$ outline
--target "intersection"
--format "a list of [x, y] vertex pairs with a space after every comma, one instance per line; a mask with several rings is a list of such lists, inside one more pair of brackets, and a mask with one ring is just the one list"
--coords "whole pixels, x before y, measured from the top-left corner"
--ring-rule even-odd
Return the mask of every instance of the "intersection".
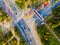
[[[22, 14], [22, 10], [19, 7], [17, 8], [17, 6], [10, 1], [9, 0], [2, 0], [2, 1], [0, 1], [1, 2], [1, 5], [3, 7], [3, 9], [5, 9], [6, 12], [9, 14], [9, 15], [14, 20], [14, 23], [16, 24], [20, 31], [20, 30], [24, 38], [26, 39], [27, 42], [28, 42], [28, 45], [41, 45], [41, 41], [37, 41], [40, 40], [36, 32], [36, 30], [33, 28], [33, 25], [32, 25], [32, 27], [31, 27], [31, 24], [34, 24], [35, 25], [34, 23], [36, 22], [36, 20], [41, 21], [42, 23], [44, 23], [44, 18], [47, 17], [50, 13], [56, 6], [60, 5], [60, 1], [56, 2], [54, 5], [49, 5], [43, 9], [41, 15], [37, 10], [34, 9], [34, 10], [32, 10], [34, 12], [34, 15], [32, 17], [30, 17], [30, 19], [23, 18], [24, 17], [24, 14]], [[33, 18], [35, 16], [36, 18]], [[7, 3], [8, 1], [9, 3]], [[30, 20], [30, 22], [28, 22]], [[38, 24], [39, 22], [37, 22]], [[33, 33], [33, 31], [35, 32]], [[46, 8], [47, 8], [47, 11]], [[30, 22], [32, 22], [30, 23]], [[40, 10], [39, 10], [40, 11]], [[36, 36], [35, 36], [36, 35]], [[37, 37], [37, 38], [36, 38]]]

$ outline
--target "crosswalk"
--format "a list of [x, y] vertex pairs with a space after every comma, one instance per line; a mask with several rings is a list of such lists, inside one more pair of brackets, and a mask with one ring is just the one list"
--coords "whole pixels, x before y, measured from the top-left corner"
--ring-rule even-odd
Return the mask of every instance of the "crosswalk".
[[[13, 19], [16, 25], [16, 24], [20, 31], [20, 30], [24, 38], [26, 39], [27, 42], [28, 42], [28, 45], [32, 45], [30, 44], [35, 37], [29, 37], [32, 36], [33, 33], [31, 35], [30, 29], [25, 21], [23, 18], [23, 17], [22, 18], [20, 18], [22, 16], [22, 11], [19, 8], [17, 8], [17, 5], [15, 5], [8, 0], [3, 0], [3, 1], [0, 1], [1, 2], [0, 4], [1, 4], [2, 7], [3, 7], [3, 9], [5, 9], [5, 10], [9, 14], [9, 16], [11, 16], [11, 18]], [[60, 5], [60, 2], [58, 2], [56, 4], [53, 5], [48, 5], [49, 6], [43, 9], [43, 12], [42, 13], [38, 13], [38, 11], [35, 10], [33, 10], [34, 11], [34, 15], [35, 17], [33, 17], [35, 19], [37, 17], [37, 20], [36, 21], [41, 21], [42, 22], [44, 21], [44, 17], [45, 17], [50, 14], [51, 11], [57, 6]], [[16, 20], [18, 20], [16, 23]], [[34, 44], [36, 41], [34, 41]], [[48, 8], [46, 9], [46, 8]], [[8, 3], [7, 3], [8, 2]], [[19, 20], [18, 19], [19, 19]], [[42, 23], [43, 24], [43, 23]]]

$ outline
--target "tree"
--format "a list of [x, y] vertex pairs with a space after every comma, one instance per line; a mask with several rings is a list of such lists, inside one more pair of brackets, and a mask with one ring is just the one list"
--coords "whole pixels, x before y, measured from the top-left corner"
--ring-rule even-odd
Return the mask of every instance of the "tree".
[[52, 14], [56, 17], [60, 17], [60, 6], [56, 7], [52, 12]]

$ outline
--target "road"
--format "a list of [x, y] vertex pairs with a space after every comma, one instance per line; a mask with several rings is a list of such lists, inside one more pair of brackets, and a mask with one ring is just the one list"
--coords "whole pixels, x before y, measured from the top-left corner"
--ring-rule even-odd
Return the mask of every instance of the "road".
[[30, 44], [33, 45], [42, 45], [41, 41], [36, 30], [36, 26], [34, 20], [33, 21], [30, 17], [29, 21], [30, 21], [29, 23], [26, 19], [25, 22], [27, 22], [28, 27], [32, 30], [30, 30], [31, 32], [33, 38], [34, 36], [34, 40], [32, 39], [34, 43], [35, 44]]
[[[21, 15], [20, 11], [22, 10], [19, 11], [19, 10], [16, 5], [15, 5], [8, 0], [3, 0], [6, 5], [3, 6], [4, 7], [5, 6], [5, 8], [4, 8], [9, 15], [10, 17], [11, 15], [11, 19], [12, 17], [14, 21], [18, 20], [17, 24], [16, 22], [15, 22], [18, 27], [20, 30], [24, 38], [28, 41], [29, 45], [31, 45], [31, 39], [33, 41], [34, 45], [37, 44], [37, 45], [41, 45], [41, 41], [37, 41], [40, 40], [38, 37], [37, 33], [34, 28], [31, 28], [35, 26], [36, 25], [32, 26], [30, 25], [34, 23], [27, 24], [27, 22], [25, 22], [25, 21], [22, 16]], [[48, 10], [41, 14], [43, 15], [47, 15], [51, 12], [50, 7], [47, 9]], [[52, 7], [56, 8], [53, 6], [52, 6]], [[22, 17], [23, 18], [19, 18], [21, 17]], [[22, 25], [21, 22], [21, 21], [22, 21]], [[20, 19], [22, 19], [24, 20], [22, 20]], [[56, 5], [55, 4], [55, 6], [56, 6]], [[32, 20], [32, 22], [33, 22], [33, 21]], [[28, 28], [28, 26], [29, 26], [29, 27]], [[31, 26], [31, 27], [30, 28], [30, 26]], [[30, 31], [30, 32], [29, 33], [29, 31]], [[34, 33], [33, 34], [33, 32], [34, 32]], [[35, 35], [36, 35], [36, 36], [35, 37]], [[30, 38], [30, 36], [31, 36], [31, 37]], [[39, 42], [40, 42], [40, 43], [39, 44]]]
[[41, 10], [38, 11], [40, 15], [44, 18], [48, 16], [53, 9], [56, 9], [54, 8], [60, 5], [60, 1], [57, 1], [59, 2], [55, 2], [52, 6], [52, 4], [50, 4], [40, 11]]
[[[21, 14], [19, 13], [16, 14], [16, 11], [19, 12], [19, 9], [17, 9], [16, 5], [14, 5], [10, 2], [7, 0], [3, 0], [5, 5], [5, 9], [8, 14], [15, 20], [13, 21], [18, 20], [20, 18], [20, 19], [17, 23], [15, 22], [18, 27], [20, 30], [24, 38], [25, 38], [29, 45], [32, 45], [30, 44], [34, 45], [33, 44], [36, 45], [36, 41], [38, 42], [39, 41], [35, 38], [37, 37], [33, 37], [32, 32], [28, 32], [31, 30], [25, 22], [23, 18], [22, 20], [20, 17], [21, 17]], [[40, 43], [39, 45], [41, 45]], [[12, 6], [14, 7], [11, 7]], [[15, 10], [14, 11], [14, 9], [15, 9]], [[18, 19], [17, 18], [18, 16]], [[37, 33], [36, 34], [37, 36]], [[36, 39], [36, 40], [35, 40], [35, 39]]]

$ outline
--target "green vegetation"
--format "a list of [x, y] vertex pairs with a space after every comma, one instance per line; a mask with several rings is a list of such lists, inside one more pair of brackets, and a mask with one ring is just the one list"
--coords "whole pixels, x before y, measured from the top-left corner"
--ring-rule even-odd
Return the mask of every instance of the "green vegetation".
[[31, 0], [31, 3], [32, 7], [36, 8], [40, 5], [40, 1], [38, 0]]
[[[0, 45], [2, 45], [8, 41], [12, 36], [12, 34], [13, 33], [9, 32], [5, 35], [3, 33], [1, 30], [2, 30], [0, 26]], [[15, 34], [20, 37], [20, 45], [27, 45], [27, 43], [23, 37], [22, 36], [22, 35], [18, 29], [16, 25], [15, 28]], [[10, 45], [8, 44], [13, 45], [17, 45], [17, 41], [14, 37], [7, 45]]]
[[16, 25], [15, 27], [15, 32], [20, 38], [20, 44], [22, 45], [26, 44], [24, 45], [27, 45], [27, 43], [20, 32], [17, 27]]
[[21, 9], [24, 9], [27, 5], [27, 9], [28, 8], [32, 7], [35, 8], [39, 7], [42, 2], [45, 3], [43, 2], [48, 2], [50, 0], [30, 0], [30, 2], [27, 1], [29, 0], [22, 0], [24, 1], [20, 0], [16, 0], [16, 2]]
[[54, 29], [53, 30], [60, 39], [60, 7], [56, 7], [52, 12], [53, 15], [47, 18], [46, 22], [47, 22], [50, 27], [50, 28]]
[[[12, 33], [11, 32], [7, 32], [7, 34], [4, 34], [2, 31], [1, 26], [0, 28], [0, 45], [2, 45], [8, 41], [12, 36]], [[2, 22], [3, 24], [4, 20], [8, 21], [12, 21], [13, 20], [9, 17], [11, 16], [7, 16], [9, 15], [2, 11], [4, 10], [1, 8], [0, 9], [0, 22]], [[14, 27], [16, 35], [20, 37], [20, 45], [27, 45], [27, 43], [23, 37], [22, 36], [22, 35], [18, 29], [17, 26]], [[9, 42], [10, 44], [11, 45], [17, 45], [17, 40], [14, 38]], [[8, 44], [6, 44], [8, 45], [10, 45]], [[7, 17], [7, 18], [6, 19], [6, 17]]]
[[[30, 4], [29, 4], [28, 0], [24, 0], [22, 1], [22, 0], [16, 0], [17, 5], [18, 4], [18, 5], [22, 9], [24, 9], [27, 6], [27, 8], [30, 8], [31, 6], [37, 8], [40, 5], [40, 1], [39, 0], [30, 0]], [[30, 5], [32, 5], [30, 6]]]
[[[37, 2], [36, 0], [36, 2], [31, 4], [31, 6], [37, 9], [40, 5], [40, 1]], [[33, 1], [32, 0], [32, 2], [33, 2]]]
[[[17, 26], [14, 27], [15, 28], [15, 34], [20, 37], [20, 45], [27, 45], [27, 43], [24, 38], [22, 37], [22, 35], [18, 29]], [[10, 42], [11, 45], [17, 45], [17, 40], [14, 38]], [[12, 36], [10, 32], [10, 35], [8, 35], [7, 37], [11, 37]], [[9, 34], [9, 33], [8, 33]], [[11, 35], [11, 36], [10, 35]], [[10, 39], [10, 38], [9, 39]]]
[[3, 34], [2, 30], [0, 26], [0, 45], [4, 44], [6, 40], [6, 38], [4, 36], [4, 32]]
[[26, 0], [21, 1], [23, 0], [16, 0], [17, 5], [22, 9], [24, 9], [26, 4], [27, 3], [29, 2]]
[[[2, 31], [1, 26], [0, 28], [0, 45], [2, 45], [10, 38], [11, 34], [10, 33], [5, 36], [3, 32]], [[5, 21], [3, 20], [9, 21], [13, 20], [5, 13], [1, 7], [0, 8], [0, 22], [3, 23]], [[6, 19], [6, 17], [7, 17], [7, 18]], [[8, 36], [8, 37], [7, 38], [7, 36]]]
[[45, 27], [45, 25], [40, 26], [42, 27], [37, 27], [37, 31], [41, 39], [43, 45], [60, 45], [60, 42], [54, 37], [56, 36], [53, 36], [51, 32]]
[[2, 8], [0, 8], [0, 22], [3, 22], [4, 20], [8, 21], [12, 21], [12, 19], [11, 19], [9, 15], [8, 17], [8, 14], [4, 12]]
[[58, 16], [60, 20], [60, 6], [59, 6], [55, 8], [52, 12], [52, 13], [58, 20]]
[[9, 45], [10, 42], [10, 45], [17, 45], [17, 41], [14, 37], [8, 44]]
[[1, 8], [0, 9], [0, 22], [2, 22], [6, 17], [6, 12], [5, 14]]

